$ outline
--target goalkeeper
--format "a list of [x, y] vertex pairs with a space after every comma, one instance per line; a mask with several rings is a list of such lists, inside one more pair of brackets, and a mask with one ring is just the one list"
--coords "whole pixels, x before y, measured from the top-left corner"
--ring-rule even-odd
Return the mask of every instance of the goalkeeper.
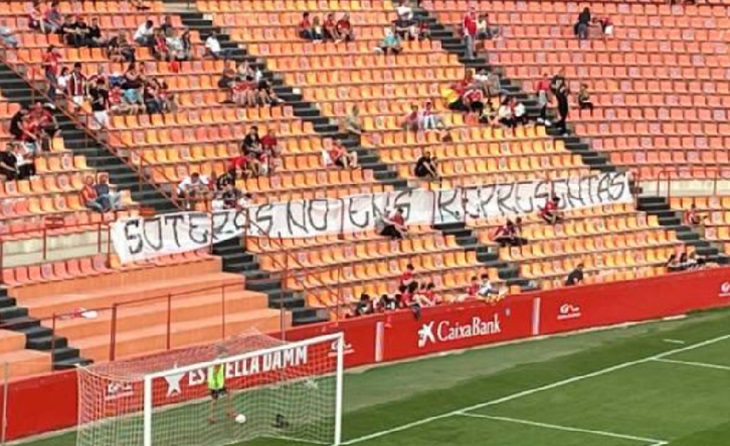
[[[218, 400], [224, 397], [226, 398], [227, 412], [228, 416], [233, 419], [236, 415], [233, 409], [233, 403], [231, 395], [225, 385], [225, 364], [221, 363], [211, 367], [208, 372], [208, 385], [211, 396], [211, 406], [209, 422], [212, 423], [216, 423], [216, 409]], [[225, 356], [223, 350], [218, 358], [221, 359]]]

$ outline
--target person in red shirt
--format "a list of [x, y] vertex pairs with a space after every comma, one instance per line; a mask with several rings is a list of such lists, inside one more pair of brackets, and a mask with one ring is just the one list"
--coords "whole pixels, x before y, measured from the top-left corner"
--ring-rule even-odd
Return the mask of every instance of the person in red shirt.
[[157, 59], [163, 61], [168, 61], [172, 60], [169, 48], [168, 48], [166, 36], [164, 34], [161, 29], [157, 29], [154, 34], [153, 41], [153, 52]]
[[336, 29], [339, 35], [341, 40], [345, 40], [347, 42], [354, 40], [354, 34], [350, 20], [350, 15], [346, 13], [336, 24]]
[[466, 293], [463, 299], [474, 299], [478, 298], [478, 295], [480, 287], [480, 283], [478, 280], [477, 276], [472, 276], [469, 284], [466, 288]]
[[403, 119], [402, 126], [405, 130], [418, 131], [421, 125], [421, 113], [417, 104], [413, 104], [410, 111], [405, 115]]
[[358, 168], [357, 152], [348, 152], [342, 144], [334, 140], [331, 147], [327, 152], [332, 165], [338, 166], [343, 168], [352, 169]]
[[494, 235], [493, 239], [499, 243], [501, 247], [512, 246], [521, 246], [527, 243], [525, 239], [521, 237], [521, 228], [522, 220], [518, 217], [515, 222], [507, 219], [506, 223], [498, 228]]
[[383, 225], [379, 232], [381, 235], [390, 237], [394, 239], [404, 239], [407, 235], [407, 229], [405, 222], [404, 212], [402, 208], [398, 208], [395, 212], [383, 219]]
[[330, 40], [336, 42], [336, 43], [341, 41], [341, 37], [337, 29], [337, 24], [333, 13], [329, 13], [326, 17], [323, 26], [323, 36], [325, 41]]
[[268, 163], [268, 173], [270, 174], [274, 173], [275, 166], [280, 159], [281, 152], [275, 132], [273, 129], [269, 129], [266, 135], [260, 141], [261, 146], [266, 156], [266, 159]]
[[229, 162], [228, 167], [228, 172], [234, 179], [239, 178], [244, 179], [252, 177], [252, 172], [250, 166], [248, 157], [241, 153], [237, 156], [233, 157]]
[[103, 201], [100, 198], [94, 186], [95, 182], [93, 176], [86, 176], [85, 183], [81, 191], [81, 195], [82, 203], [89, 209], [98, 212], [103, 213], [108, 210], [104, 205]]
[[472, 7], [469, 12], [465, 16], [462, 23], [463, 41], [466, 47], [465, 56], [466, 59], [474, 59], [474, 49], [475, 39], [477, 32], [477, 19], [475, 10]]
[[314, 40], [312, 30], [312, 23], [310, 20], [310, 12], [304, 12], [302, 16], [302, 20], [300, 21], [299, 26], [298, 32], [300, 37], [307, 40]]
[[55, 100], [57, 84], [57, 76], [59, 72], [59, 64], [62, 56], [56, 51], [54, 46], [50, 45], [43, 57], [42, 66], [44, 70], [45, 76], [48, 81], [48, 95], [51, 100]]
[[603, 32], [604, 42], [608, 38], [613, 37], [614, 29], [614, 25], [611, 18], [608, 16], [597, 18], [593, 20], [600, 25]]
[[414, 277], [414, 267], [412, 264], [408, 264], [405, 271], [401, 274], [400, 279], [399, 287], [403, 287], [405, 289], [410, 290], [411, 293], [415, 291], [418, 287], [418, 283]]
[[538, 99], [538, 104], [540, 107], [540, 115], [537, 119], [537, 122], [541, 124], [550, 125], [546, 118], [547, 108], [549, 102], [549, 98], [551, 87], [549, 78], [547, 74], [543, 74], [543, 78], [536, 82], [534, 88], [536, 92]]
[[556, 196], [554, 196], [547, 201], [545, 205], [540, 211], [540, 216], [546, 223], [551, 224], [555, 224], [560, 222], [563, 218], [561, 213], [558, 208], [559, 204], [560, 198]]

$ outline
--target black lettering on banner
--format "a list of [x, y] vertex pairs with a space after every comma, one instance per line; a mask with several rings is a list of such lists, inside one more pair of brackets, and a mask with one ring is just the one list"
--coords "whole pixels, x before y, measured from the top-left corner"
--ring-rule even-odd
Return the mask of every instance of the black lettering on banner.
[[217, 211], [211, 213], [212, 231], [212, 238], [214, 242], [227, 239], [226, 234], [234, 232], [228, 226], [234, 215], [235, 211], [231, 210], [225, 211]]
[[129, 253], [133, 255], [141, 253], [143, 250], [144, 244], [140, 229], [144, 227], [144, 220], [140, 218], [131, 219], [124, 222], [124, 232], [126, 244]]
[[586, 194], [582, 193], [587, 181], [588, 196], [590, 201], [590, 187], [591, 177], [584, 177], [577, 181], [569, 179], [565, 181], [566, 189], [566, 197], [569, 203], [570, 209], [583, 207], [590, 203], [586, 203], [584, 200]]
[[[150, 248], [155, 251], [161, 251], [163, 243], [162, 232], [162, 218], [157, 217], [150, 220], [144, 221], [143, 226], [143, 230], [142, 232], [145, 244]], [[149, 232], [153, 232], [155, 225], [157, 229], [157, 241], [151, 240]]]
[[492, 213], [492, 208], [496, 208], [497, 185], [493, 184], [482, 186], [478, 189], [479, 205], [479, 215], [476, 217], [486, 218], [490, 217]]
[[481, 188], [470, 187], [472, 188], [465, 188], [461, 189], [463, 198], [462, 199], [463, 210], [465, 215], [474, 218], [479, 218], [481, 212], [480, 208], [481, 200], [480, 202]]
[[552, 196], [558, 197], [560, 200], [558, 206], [559, 209], [567, 209], [571, 208], [571, 204], [569, 201], [569, 197], [570, 195], [568, 191], [569, 185], [568, 180], [560, 178], [562, 179], [557, 179], [551, 182], [551, 190]]
[[248, 224], [247, 219], [248, 213], [252, 210], [249, 208], [238, 211], [233, 215], [232, 224], [233, 229], [236, 235], [241, 235], [245, 230], [247, 233], [251, 233], [251, 229], [246, 230]]
[[286, 226], [288, 232], [290, 236], [294, 236], [299, 233], [296, 229], [298, 228], [302, 233], [306, 234], [308, 230], [306, 223], [306, 216], [305, 209], [308, 203], [304, 200], [299, 200], [295, 201], [291, 201], [285, 204]]
[[503, 216], [516, 214], [517, 212], [514, 206], [509, 205], [514, 202], [515, 194], [515, 184], [502, 184], [497, 186], [496, 190], [497, 200], [497, 208], [499, 215]]
[[610, 194], [609, 192], [611, 184], [610, 183], [610, 176], [606, 174], [602, 174], [596, 178], [595, 191], [596, 199], [597, 197], [599, 204], [610, 200]]
[[274, 222], [273, 215], [274, 208], [270, 202], [256, 207], [253, 213], [249, 210], [249, 221], [248, 223], [250, 232], [262, 236], [272, 236], [272, 231]]
[[[353, 196], [343, 200], [343, 206], [345, 206], [346, 221], [350, 224], [348, 226], [360, 229], [368, 228], [373, 225], [370, 220], [370, 216], [373, 215], [373, 201], [372, 196], [363, 195]], [[365, 218], [357, 218], [362, 214]]]
[[622, 199], [627, 192], [628, 186], [628, 179], [626, 173], [622, 173], [618, 174], [606, 174], [609, 178], [608, 196], [609, 200], [613, 201], [617, 201]]
[[403, 209], [404, 217], [407, 222], [411, 214], [411, 202], [413, 194], [413, 190], [406, 190], [402, 191], [394, 191], [387, 195], [392, 205], [386, 208], [387, 209], [393, 210], [398, 209]]
[[188, 216], [188, 238], [199, 245], [206, 245], [210, 243], [211, 219], [208, 214], [199, 212], [191, 212], [187, 214]]
[[515, 194], [514, 206], [517, 210], [516, 214], [525, 214], [533, 212], [534, 201], [533, 200], [535, 187], [538, 183], [530, 181], [531, 182], [519, 182], [515, 184], [515, 189], [514, 196]]
[[546, 205], [551, 195], [551, 187], [552, 183], [544, 180], [537, 180], [534, 187], [534, 191], [533, 208], [531, 212], [537, 211]]
[[462, 221], [463, 210], [461, 189], [455, 189], [451, 190], [443, 190], [435, 191], [436, 207], [436, 214], [435, 223], [447, 222]]
[[[328, 199], [319, 199], [315, 198], [315, 199], [307, 201], [307, 214], [311, 227], [316, 231], [326, 231], [330, 224], [330, 203]], [[333, 228], [339, 228], [339, 225], [335, 226], [333, 224]], [[321, 209], [322, 206], [324, 210]]]
[[181, 247], [178, 234], [178, 223], [184, 220], [184, 215], [176, 214], [171, 214], [163, 216], [164, 220], [165, 218], [164, 225], [166, 229], [170, 225], [172, 228], [172, 233], [177, 247]]

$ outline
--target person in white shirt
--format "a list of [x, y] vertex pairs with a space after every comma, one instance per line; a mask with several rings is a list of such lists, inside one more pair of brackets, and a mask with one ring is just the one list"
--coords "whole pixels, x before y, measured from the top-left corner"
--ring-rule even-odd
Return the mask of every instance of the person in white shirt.
[[154, 37], [154, 25], [151, 20], [147, 20], [147, 21], [140, 25], [134, 34], [133, 38], [136, 43], [142, 46], [152, 46]]
[[404, 0], [400, 0], [398, 5], [396, 9], [398, 17], [402, 20], [409, 20], [407, 21], [413, 20], [413, 11], [410, 5]]
[[521, 102], [517, 101], [517, 99], [513, 97], [513, 110], [514, 120], [516, 124], [523, 125], [527, 125], [528, 122], [525, 105]]
[[206, 176], [195, 172], [185, 178], [178, 184], [177, 193], [179, 198], [185, 200], [186, 207], [190, 209], [192, 202], [193, 202], [207, 199], [210, 193], [210, 187], [209, 189], [210, 179]]
[[18, 38], [15, 33], [7, 24], [7, 20], [0, 20], [0, 43], [6, 46], [14, 49], [18, 47], [19, 43]]
[[206, 56], [212, 57], [214, 59], [227, 59], [228, 55], [228, 51], [223, 50], [215, 32], [213, 32], [208, 37], [205, 42]]
[[515, 124], [513, 112], [511, 105], [511, 98], [505, 98], [501, 103], [498, 109], [497, 114], [497, 119], [499, 123], [509, 128], [514, 128]]

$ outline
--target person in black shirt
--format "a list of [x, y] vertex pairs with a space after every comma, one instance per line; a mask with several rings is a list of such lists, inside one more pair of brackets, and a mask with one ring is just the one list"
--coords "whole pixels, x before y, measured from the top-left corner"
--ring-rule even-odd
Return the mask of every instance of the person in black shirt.
[[225, 209], [234, 209], [238, 207], [239, 201], [243, 196], [242, 192], [230, 183], [226, 185], [224, 190], [221, 196]]
[[229, 172], [227, 172], [217, 177], [215, 185], [216, 185], [216, 190], [221, 191], [219, 192], [225, 191], [227, 186], [235, 184], [235, 177]]
[[563, 134], [567, 133], [566, 123], [569, 111], [568, 95], [569, 93], [563, 68], [561, 69], [558, 74], [554, 76], [551, 82], [551, 89], [558, 103], [559, 120], [555, 125], [562, 135]]
[[5, 180], [10, 181], [17, 179], [19, 172], [17, 166], [17, 159], [14, 154], [12, 146], [9, 144], [4, 147], [0, 145], [0, 177], [4, 177]]
[[584, 263], [579, 263], [574, 270], [570, 272], [565, 283], [566, 286], [572, 286], [582, 284], [584, 279], [583, 268], [584, 270]]
[[584, 40], [588, 38], [588, 32], [591, 21], [591, 14], [589, 8], [585, 7], [578, 17], [578, 20], [574, 26], [574, 33], [579, 39]]
[[98, 22], [98, 18], [94, 17], [88, 29], [87, 40], [87, 45], [90, 47], [103, 47], [106, 42], [102, 37], [101, 29]]
[[78, 46], [91, 46], [89, 37], [90, 31], [89, 25], [87, 24], [85, 20], [82, 16], [78, 16], [75, 22], [75, 27], [77, 34]]
[[9, 131], [11, 135], [13, 135], [16, 140], [20, 140], [23, 136], [22, 125], [23, 121], [28, 114], [28, 109], [25, 105], [12, 116], [10, 122]]
[[430, 180], [437, 180], [439, 177], [437, 168], [436, 163], [436, 159], [431, 156], [430, 152], [427, 151], [417, 160], [415, 168], [415, 175], [420, 178], [426, 178]]
[[90, 124], [94, 130], [106, 129], [109, 125], [109, 119], [108, 112], [110, 104], [109, 101], [109, 93], [106, 87], [105, 80], [104, 78], [98, 78], [95, 84], [90, 87], [88, 93], [91, 99], [91, 107], [94, 119], [93, 120], [94, 122]]
[[59, 29], [59, 33], [63, 38], [65, 43], [70, 46], [77, 47], [83, 46], [79, 36], [79, 31], [77, 27], [77, 23], [71, 15], [66, 15], [64, 21]]
[[261, 174], [261, 165], [262, 157], [265, 157], [265, 153], [261, 144], [258, 132], [258, 126], [252, 126], [243, 141], [241, 147], [243, 154], [248, 160], [249, 165], [253, 175], [257, 176]]

